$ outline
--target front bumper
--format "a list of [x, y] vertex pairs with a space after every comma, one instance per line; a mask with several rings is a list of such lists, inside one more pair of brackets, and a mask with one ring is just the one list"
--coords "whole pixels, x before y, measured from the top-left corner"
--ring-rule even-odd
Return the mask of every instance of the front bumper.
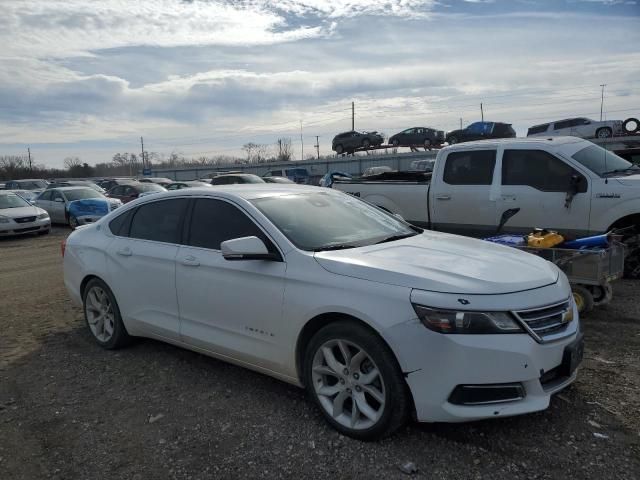
[[26, 223], [18, 223], [14, 221], [10, 221], [9, 223], [0, 223], [0, 236], [10, 236], [34, 233], [42, 231], [48, 231], [51, 227], [50, 217], [45, 219], [36, 219], [35, 221]]
[[[529, 333], [476, 335], [462, 334], [440, 334], [427, 329], [417, 318], [390, 328], [386, 333], [397, 353], [408, 385], [413, 397], [418, 422], [459, 422], [518, 415], [543, 410], [548, 407], [551, 395], [563, 389], [575, 380], [577, 371], [563, 368], [566, 363], [566, 350], [581, 337], [577, 308], [573, 305], [574, 319], [568, 324], [563, 337], [552, 341], [539, 343]], [[522, 395], [518, 398], [495, 401], [482, 401], [474, 404], [459, 394], [462, 387], [491, 389], [507, 386], [521, 388]], [[505, 295], [501, 300], [507, 299], [513, 295]]]

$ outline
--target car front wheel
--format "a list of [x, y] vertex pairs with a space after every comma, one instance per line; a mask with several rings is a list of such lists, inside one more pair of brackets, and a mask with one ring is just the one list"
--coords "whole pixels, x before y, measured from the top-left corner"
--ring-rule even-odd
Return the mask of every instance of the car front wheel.
[[312, 339], [306, 352], [304, 365], [305, 371], [305, 386], [326, 419], [335, 429], [348, 436], [363, 440], [372, 440], [388, 436], [405, 424], [409, 414], [410, 395], [397, 361], [390, 349], [374, 332], [358, 324], [349, 322], [340, 322], [328, 325], [319, 331]]
[[458, 138], [453, 136], [448, 139], [448, 143], [451, 145], [458, 143]]
[[338, 154], [342, 154], [344, 150], [342, 145], [337, 145], [335, 149], [336, 153]]
[[610, 128], [606, 127], [605, 128], [601, 128], [597, 130], [596, 135], [597, 138], [608, 138], [612, 136], [612, 131]]

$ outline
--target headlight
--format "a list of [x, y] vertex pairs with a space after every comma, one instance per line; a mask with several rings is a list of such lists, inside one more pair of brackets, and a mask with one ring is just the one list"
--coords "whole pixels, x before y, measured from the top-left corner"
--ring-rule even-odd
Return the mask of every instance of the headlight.
[[10, 219], [6, 217], [0, 216], [0, 223], [9, 223], [10, 221]]
[[523, 333], [523, 330], [509, 312], [476, 312], [434, 309], [420, 305], [413, 304], [413, 307], [424, 326], [436, 332], [448, 334], [488, 334], [511, 333]]
[[36, 217], [39, 219], [47, 219], [49, 218], [49, 214], [46, 212], [40, 214]]

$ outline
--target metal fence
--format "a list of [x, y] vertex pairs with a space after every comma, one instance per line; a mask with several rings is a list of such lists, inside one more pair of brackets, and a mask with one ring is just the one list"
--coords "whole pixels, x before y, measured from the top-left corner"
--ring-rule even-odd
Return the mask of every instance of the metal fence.
[[176, 180], [193, 180], [206, 177], [208, 174], [221, 171], [240, 171], [262, 176], [271, 171], [289, 168], [306, 168], [313, 182], [330, 171], [339, 171], [358, 175], [368, 168], [378, 166], [388, 166], [395, 170], [409, 170], [412, 161], [426, 159], [435, 159], [438, 151], [424, 151], [420, 152], [360, 155], [345, 157], [335, 157], [326, 159], [243, 165], [233, 164], [184, 168], [164, 169], [151, 168], [151, 176], [166, 177]]

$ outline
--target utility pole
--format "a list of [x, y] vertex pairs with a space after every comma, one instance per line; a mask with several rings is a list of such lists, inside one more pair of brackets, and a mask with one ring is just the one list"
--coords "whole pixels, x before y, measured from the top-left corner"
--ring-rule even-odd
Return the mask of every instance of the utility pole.
[[464, 119], [460, 118], [460, 129], [464, 128], [463, 127], [463, 120]]
[[316, 142], [315, 147], [317, 151], [317, 156], [318, 160], [320, 158], [319, 151], [319, 136], [316, 136]]
[[481, 111], [481, 119], [483, 123], [484, 121], [483, 108], [483, 104], [481, 101], [480, 105]]
[[302, 120], [300, 120], [300, 131], [301, 149], [301, 160], [304, 160], [304, 148], [303, 137], [303, 133]]
[[352, 102], [352, 131], [356, 130], [355, 129], [355, 105], [353, 101]]
[[29, 170], [32, 171], [32, 161], [30, 153], [30, 148], [28, 148], [28, 158], [29, 166]]
[[142, 164], [143, 171], [144, 173], [145, 165], [145, 156], [144, 147], [143, 138], [141, 135], [141, 146]]
[[604, 94], [604, 90], [606, 86], [606, 84], [601, 84], [601, 100], [600, 117], [600, 121], [602, 121], [603, 117], [603, 110]]

